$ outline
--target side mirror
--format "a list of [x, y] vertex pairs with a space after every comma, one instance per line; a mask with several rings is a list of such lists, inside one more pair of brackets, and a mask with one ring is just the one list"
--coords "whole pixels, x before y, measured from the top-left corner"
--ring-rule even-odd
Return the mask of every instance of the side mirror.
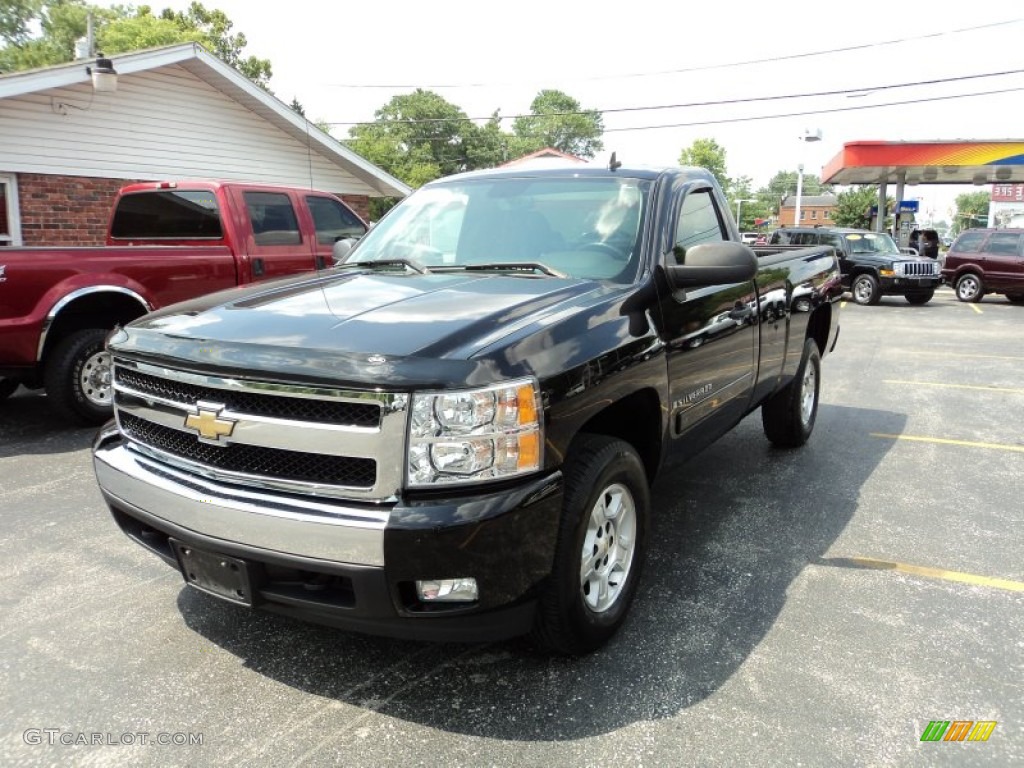
[[332, 251], [332, 258], [335, 265], [343, 263], [349, 253], [358, 241], [354, 238], [343, 238], [338, 240], [333, 244]]
[[739, 283], [751, 280], [755, 277], [758, 265], [757, 258], [753, 251], [744, 244], [728, 241], [699, 244], [687, 249], [681, 254], [670, 254], [669, 259], [682, 258], [683, 263], [667, 265], [664, 269], [669, 283], [674, 291], [694, 287]]

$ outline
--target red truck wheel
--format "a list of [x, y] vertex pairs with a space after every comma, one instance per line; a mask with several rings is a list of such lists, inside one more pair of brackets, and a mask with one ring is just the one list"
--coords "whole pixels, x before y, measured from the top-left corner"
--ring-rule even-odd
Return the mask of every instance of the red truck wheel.
[[54, 409], [63, 416], [87, 424], [100, 424], [109, 419], [112, 413], [112, 373], [109, 354], [103, 349], [107, 330], [93, 328], [74, 332], [60, 341], [51, 354], [45, 368], [44, 383], [48, 399]]
[[650, 503], [648, 483], [642, 461], [632, 446], [621, 440], [599, 435], [585, 435], [578, 440], [566, 462], [563, 507], [553, 570], [548, 586], [540, 601], [532, 640], [542, 648], [562, 654], [578, 654], [595, 650], [608, 640], [624, 621], [636, 590], [646, 550]]

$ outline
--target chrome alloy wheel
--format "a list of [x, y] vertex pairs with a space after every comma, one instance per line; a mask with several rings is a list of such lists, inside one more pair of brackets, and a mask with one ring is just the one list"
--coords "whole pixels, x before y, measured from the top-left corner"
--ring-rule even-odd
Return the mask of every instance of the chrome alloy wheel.
[[635, 500], [627, 486], [617, 483], [609, 486], [601, 493], [591, 511], [581, 553], [580, 586], [584, 602], [594, 613], [602, 613], [613, 607], [623, 591], [628, 579], [635, 552], [637, 521]]
[[817, 394], [816, 390], [817, 386], [816, 377], [817, 379], [816, 367], [812, 364], [806, 364], [803, 379], [801, 384], [800, 401], [800, 417], [802, 425], [806, 428], [809, 423], [814, 413]]
[[105, 407], [111, 405], [112, 387], [112, 363], [110, 354], [105, 351], [99, 351], [88, 357], [82, 365], [79, 377], [79, 383], [82, 393], [88, 402], [94, 405]]
[[869, 280], [859, 280], [854, 286], [854, 292], [855, 300], [860, 304], [867, 303], [872, 298], [873, 288]]

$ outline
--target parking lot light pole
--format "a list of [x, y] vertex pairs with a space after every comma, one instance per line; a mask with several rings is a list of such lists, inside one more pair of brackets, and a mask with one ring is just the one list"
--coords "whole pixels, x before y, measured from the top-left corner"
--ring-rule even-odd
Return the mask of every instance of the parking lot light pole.
[[[802, 185], [804, 166], [802, 160], [798, 165], [797, 186], [794, 219], [793, 226], [800, 226], [801, 222], [801, 207]], [[822, 133], [820, 129], [813, 130], [805, 129], [803, 135], [798, 137], [803, 143], [822, 141]], [[803, 149], [801, 149], [801, 156], [803, 153]]]

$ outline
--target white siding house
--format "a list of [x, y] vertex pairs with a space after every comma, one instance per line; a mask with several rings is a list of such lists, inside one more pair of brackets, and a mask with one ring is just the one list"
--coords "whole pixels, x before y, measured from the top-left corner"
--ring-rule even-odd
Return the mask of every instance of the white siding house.
[[112, 196], [121, 185], [132, 181], [210, 178], [299, 185], [339, 193], [365, 218], [370, 197], [405, 196], [409, 187], [351, 151], [271, 95], [196, 44], [190, 43], [111, 57], [118, 76], [116, 92], [95, 91], [85, 61], [0, 77], [0, 244], [101, 243]]

